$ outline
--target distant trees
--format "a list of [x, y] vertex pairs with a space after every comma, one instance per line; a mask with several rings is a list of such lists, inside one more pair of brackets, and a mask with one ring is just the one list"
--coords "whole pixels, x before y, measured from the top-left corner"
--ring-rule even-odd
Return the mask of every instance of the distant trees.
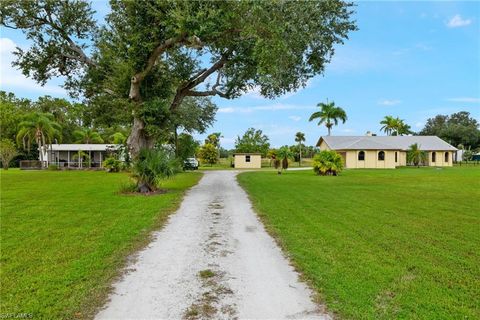
[[480, 135], [479, 124], [477, 120], [470, 116], [470, 112], [462, 111], [448, 115], [438, 115], [427, 120], [425, 127], [419, 132], [419, 135], [435, 135], [457, 147], [461, 144], [465, 147], [469, 147], [472, 149], [476, 149], [480, 147]]
[[412, 134], [411, 127], [403, 120], [398, 117], [394, 118], [393, 116], [385, 116], [383, 120], [379, 122], [382, 125], [381, 130], [385, 132], [387, 135], [392, 136]]
[[96, 130], [89, 128], [82, 128], [75, 131], [74, 130], [74, 135], [76, 139], [74, 143], [92, 144], [103, 143], [104, 141], [100, 135]]
[[200, 145], [198, 141], [197, 141], [189, 134], [185, 133], [181, 133], [178, 138], [178, 146], [177, 155], [179, 159], [184, 160], [190, 157], [194, 157], [196, 152]]
[[348, 118], [347, 117], [345, 110], [339, 107], [335, 106], [335, 104], [332, 100], [332, 102], [322, 103], [316, 104], [320, 109], [320, 111], [315, 112], [310, 116], [309, 121], [312, 121], [318, 119], [318, 124], [319, 126], [323, 124], [327, 127], [328, 131], [328, 135], [330, 136], [332, 127], [339, 124], [337, 123], [341, 120], [344, 124]]
[[262, 130], [256, 130], [253, 128], [249, 128], [242, 137], [238, 136], [235, 142], [235, 152], [243, 152], [247, 153], [258, 152], [262, 154], [262, 157], [265, 157], [268, 151], [270, 146], [269, 139], [265, 134], [263, 134]]

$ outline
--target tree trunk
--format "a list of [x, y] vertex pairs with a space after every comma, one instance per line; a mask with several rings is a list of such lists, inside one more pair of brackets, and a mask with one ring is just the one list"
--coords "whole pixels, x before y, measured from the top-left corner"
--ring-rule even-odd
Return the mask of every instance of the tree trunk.
[[175, 126], [174, 129], [174, 136], [175, 152], [175, 157], [178, 158], [179, 154], [178, 148], [179, 146], [178, 139], [177, 126]]
[[134, 116], [134, 120], [131, 132], [127, 140], [127, 144], [131, 155], [134, 159], [137, 157], [141, 149], [146, 148], [153, 148], [155, 140], [150, 137], [148, 137], [145, 131], [145, 124], [143, 120]]

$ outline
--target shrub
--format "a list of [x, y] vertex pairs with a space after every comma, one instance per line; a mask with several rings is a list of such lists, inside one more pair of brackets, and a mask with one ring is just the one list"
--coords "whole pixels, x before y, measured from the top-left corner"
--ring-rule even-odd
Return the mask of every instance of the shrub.
[[18, 153], [14, 143], [11, 140], [7, 139], [2, 139], [0, 142], [0, 160], [2, 164], [4, 170], [7, 170], [11, 161]]
[[341, 172], [343, 168], [343, 160], [341, 156], [336, 152], [332, 150], [324, 150], [314, 156], [313, 161], [313, 168], [315, 173], [319, 175], [330, 175], [337, 176], [339, 172]]
[[55, 164], [49, 164], [48, 169], [48, 170], [52, 171], [56, 171], [59, 170], [59, 166]]
[[202, 161], [202, 162], [207, 163], [212, 165], [213, 164], [217, 163], [219, 156], [218, 150], [217, 149], [214, 145], [210, 143], [205, 143], [199, 150], [198, 155]]
[[168, 178], [180, 171], [180, 166], [173, 155], [165, 150], [159, 149], [142, 149], [139, 154], [137, 159], [134, 161], [132, 169], [132, 176], [137, 182], [137, 191], [144, 193], [157, 190], [161, 180]]
[[123, 169], [123, 162], [113, 157], [109, 157], [105, 159], [103, 163], [103, 167], [108, 171], [106, 172], [118, 172]]

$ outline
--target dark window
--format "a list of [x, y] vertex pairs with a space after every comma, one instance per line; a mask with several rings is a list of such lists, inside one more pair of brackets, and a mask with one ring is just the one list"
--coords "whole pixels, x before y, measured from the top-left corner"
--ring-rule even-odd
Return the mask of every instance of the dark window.
[[246, 155], [245, 157], [245, 161], [248, 162], [250, 162], [251, 158], [250, 160], [250, 155]]
[[395, 162], [398, 162], [398, 154], [399, 153], [395, 152]]
[[384, 151], [380, 151], [378, 154], [378, 160], [380, 161], [384, 161], [385, 159], [385, 153]]
[[432, 163], [435, 162], [436, 162], [436, 152], [432, 152]]
[[445, 162], [449, 162], [449, 153], [447, 152], [445, 152]]
[[358, 154], [358, 160], [360, 161], [364, 161], [365, 159], [365, 153], [364, 151], [360, 151]]

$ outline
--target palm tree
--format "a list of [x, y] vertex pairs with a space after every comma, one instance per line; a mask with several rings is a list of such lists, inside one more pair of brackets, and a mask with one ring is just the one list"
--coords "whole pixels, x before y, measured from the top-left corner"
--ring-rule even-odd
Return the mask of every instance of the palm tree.
[[[278, 174], [281, 174], [282, 170], [284, 170], [288, 169], [288, 160], [293, 158], [293, 154], [289, 147], [288, 146], [284, 146], [280, 148], [279, 149], [277, 153], [277, 157], [276, 161], [280, 162], [281, 161], [281, 168], [282, 169], [278, 170]], [[276, 167], [276, 168], [280, 167], [280, 166]]]
[[19, 123], [19, 127], [20, 129], [17, 135], [17, 143], [23, 145], [24, 149], [30, 150], [30, 147], [33, 141], [39, 146], [40, 160], [43, 167], [43, 157], [47, 145], [52, 143], [52, 140], [56, 137], [60, 138], [60, 133], [61, 127], [54, 119], [53, 115], [48, 113], [40, 113], [36, 112], [28, 115], [25, 120]]
[[379, 123], [383, 125], [380, 129], [386, 133], [386, 134], [390, 136], [390, 135], [394, 136], [401, 135], [411, 134], [411, 127], [407, 124], [403, 120], [398, 117], [394, 118], [393, 116], [385, 116], [383, 120]]
[[421, 163], [425, 163], [428, 157], [428, 153], [420, 149], [419, 145], [416, 143], [410, 146], [408, 151], [407, 154], [407, 162], [413, 164], [418, 167]]
[[94, 143], [103, 143], [103, 139], [101, 138], [100, 134], [93, 129], [87, 128], [82, 128], [82, 129], [74, 131], [74, 135], [76, 139], [75, 143], [83, 143], [87, 144]]
[[305, 142], [305, 134], [301, 132], [297, 132], [295, 136], [295, 140], [298, 144], [299, 148], [299, 166], [301, 166], [302, 152], [302, 142]]
[[404, 120], [399, 119], [397, 129], [396, 131], [397, 135], [405, 135], [412, 134], [411, 127], [411, 126], [405, 123]]
[[382, 125], [381, 130], [385, 132], [386, 134], [390, 136], [393, 132], [397, 130], [398, 124], [398, 118], [394, 118], [393, 116], [385, 116], [383, 120], [379, 123]]
[[346, 122], [347, 118], [346, 112], [340, 107], [337, 107], [333, 101], [328, 104], [328, 100], [327, 103], [320, 103], [316, 105], [322, 110], [313, 113], [310, 117], [309, 122], [315, 119], [319, 119], [318, 125], [325, 124], [328, 130], [328, 135], [330, 136], [332, 125], [338, 125], [340, 119], [344, 124]]

